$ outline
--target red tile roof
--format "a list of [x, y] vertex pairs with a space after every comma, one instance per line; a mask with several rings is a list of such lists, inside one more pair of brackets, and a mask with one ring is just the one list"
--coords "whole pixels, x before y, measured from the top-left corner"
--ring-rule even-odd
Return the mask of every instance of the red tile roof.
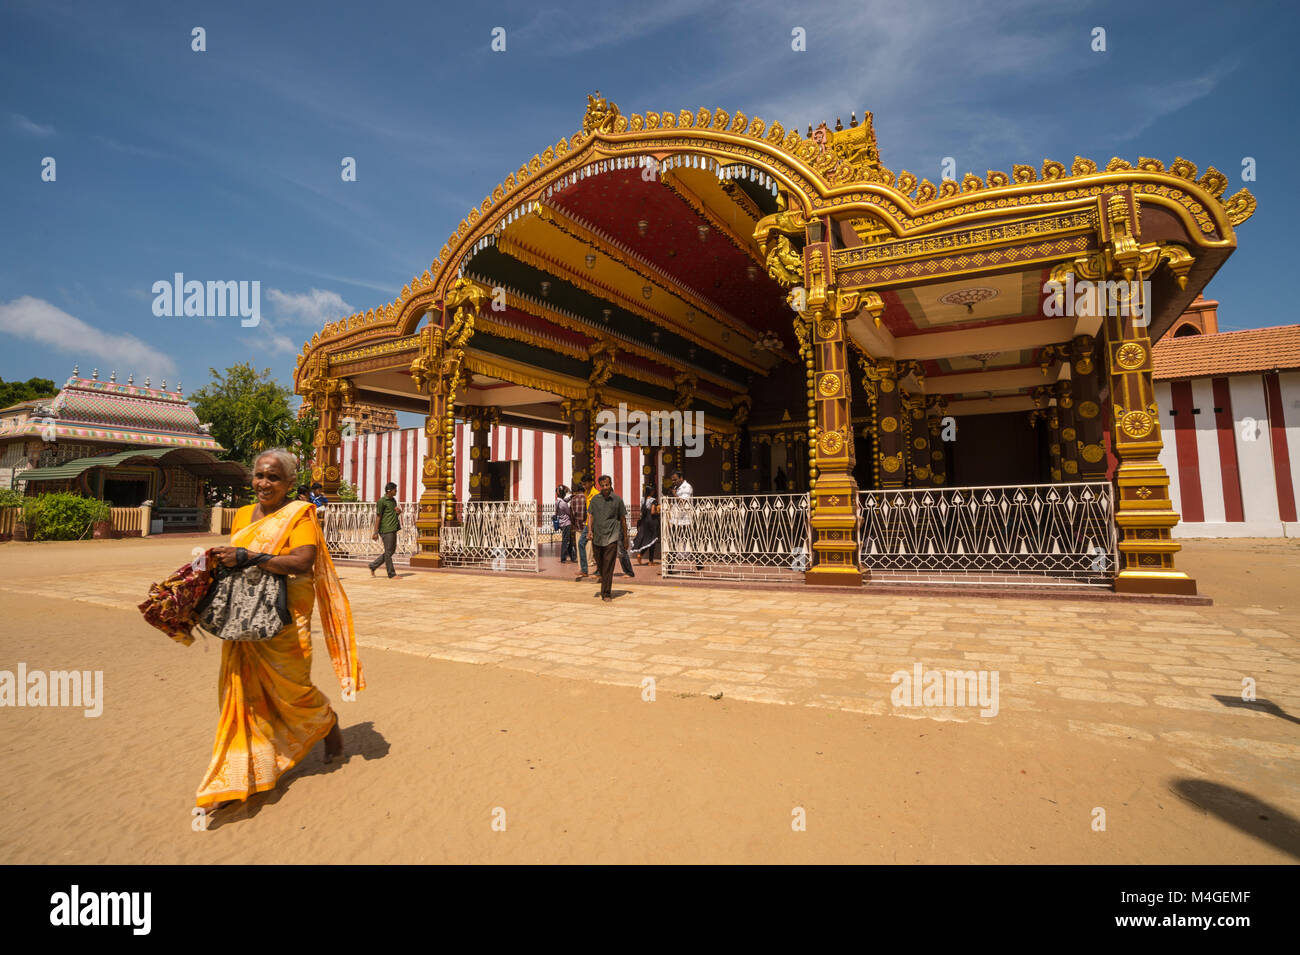
[[1167, 337], [1159, 341], [1153, 348], [1153, 377], [1157, 380], [1179, 379], [1285, 370], [1300, 368], [1300, 324], [1202, 335], [1189, 335], [1177, 338]]

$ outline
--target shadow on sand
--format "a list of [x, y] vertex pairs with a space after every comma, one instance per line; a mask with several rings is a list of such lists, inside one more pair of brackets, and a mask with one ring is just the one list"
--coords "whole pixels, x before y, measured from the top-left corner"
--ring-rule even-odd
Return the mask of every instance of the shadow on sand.
[[1265, 802], [1242, 790], [1205, 780], [1184, 778], [1175, 780], [1170, 787], [1171, 791], [1186, 801], [1215, 816], [1251, 836], [1275, 847], [1295, 858], [1300, 860], [1300, 820], [1278, 807]]
[[1247, 709], [1269, 714], [1294, 723], [1300, 724], [1300, 718], [1286, 712], [1277, 704], [1269, 700], [1263, 699], [1251, 701], [1245, 701], [1237, 697], [1214, 694], [1214, 698], [1223, 705], [1227, 707]]
[[311, 776], [330, 774], [339, 771], [352, 759], [358, 757], [368, 760], [381, 759], [387, 756], [391, 747], [385, 738], [375, 729], [372, 722], [367, 721], [343, 729], [344, 756], [328, 764], [324, 763], [324, 743], [318, 743], [302, 761], [281, 777], [275, 788], [265, 792], [254, 794], [241, 804], [224, 807], [213, 816], [208, 825], [208, 831], [252, 819], [264, 808], [278, 803], [288, 790], [297, 780]]

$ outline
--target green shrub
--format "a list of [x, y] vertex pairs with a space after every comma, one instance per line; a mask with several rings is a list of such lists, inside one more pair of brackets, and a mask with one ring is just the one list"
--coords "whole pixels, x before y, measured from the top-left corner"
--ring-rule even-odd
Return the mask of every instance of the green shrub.
[[23, 519], [27, 526], [29, 538], [35, 540], [75, 540], [88, 537], [94, 522], [110, 519], [111, 513], [110, 505], [105, 502], [66, 492], [44, 494], [23, 499]]
[[23, 497], [15, 491], [7, 488], [0, 488], [0, 507], [18, 507], [22, 505]]
[[338, 488], [338, 495], [340, 500], [344, 502], [356, 502], [358, 499], [356, 489], [349, 482], [343, 481]]

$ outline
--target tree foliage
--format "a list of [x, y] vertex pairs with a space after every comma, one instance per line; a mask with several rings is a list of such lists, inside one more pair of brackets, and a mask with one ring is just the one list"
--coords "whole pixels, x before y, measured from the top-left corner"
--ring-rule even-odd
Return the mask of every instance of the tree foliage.
[[4, 408], [20, 402], [41, 398], [51, 398], [55, 396], [59, 389], [52, 380], [40, 378], [31, 378], [24, 382], [6, 382], [0, 378], [0, 408]]
[[247, 363], [239, 363], [221, 372], [211, 368], [212, 381], [189, 396], [201, 423], [211, 424], [210, 434], [225, 450], [222, 456], [251, 466], [255, 454], [271, 448], [284, 447], [304, 461], [310, 454], [317, 418], [314, 411], [300, 421], [293, 411], [294, 394], [273, 379], [268, 368], [259, 372]]

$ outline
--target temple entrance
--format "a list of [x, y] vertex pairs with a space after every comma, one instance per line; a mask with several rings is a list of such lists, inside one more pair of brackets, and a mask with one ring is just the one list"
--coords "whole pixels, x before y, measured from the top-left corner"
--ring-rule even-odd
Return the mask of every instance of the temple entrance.
[[508, 461], [486, 462], [483, 466], [483, 472], [486, 483], [482, 490], [481, 501], [505, 501], [510, 499], [510, 491], [512, 483], [512, 469], [515, 463]]
[[137, 507], [147, 500], [149, 495], [150, 481], [146, 478], [104, 478], [103, 499], [115, 507]]

